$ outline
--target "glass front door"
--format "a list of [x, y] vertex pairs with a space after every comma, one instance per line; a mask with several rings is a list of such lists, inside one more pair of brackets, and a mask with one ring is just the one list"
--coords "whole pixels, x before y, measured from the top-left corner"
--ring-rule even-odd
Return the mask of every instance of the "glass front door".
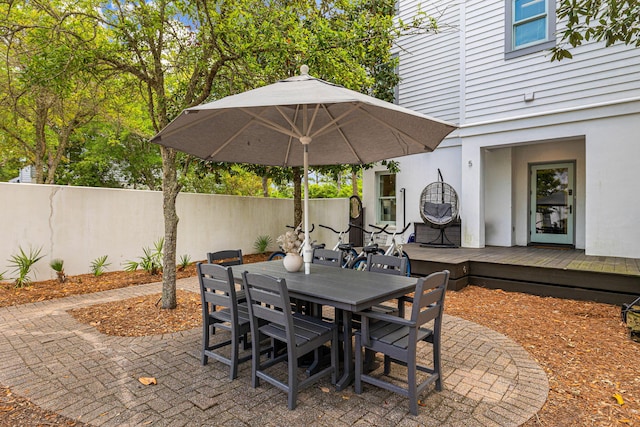
[[539, 243], [574, 245], [574, 163], [556, 163], [556, 164], [530, 165], [530, 171], [531, 181], [530, 185], [531, 191], [531, 216], [530, 243]]

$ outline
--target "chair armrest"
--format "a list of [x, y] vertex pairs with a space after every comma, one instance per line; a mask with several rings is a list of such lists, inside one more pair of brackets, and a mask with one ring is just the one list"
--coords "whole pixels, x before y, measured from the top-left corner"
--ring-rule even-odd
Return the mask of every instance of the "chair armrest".
[[367, 318], [384, 321], [405, 326], [414, 327], [416, 326], [416, 322], [396, 316], [391, 315], [384, 313], [380, 313], [366, 310], [368, 311], [362, 311], [354, 313], [357, 314], [364, 318]]

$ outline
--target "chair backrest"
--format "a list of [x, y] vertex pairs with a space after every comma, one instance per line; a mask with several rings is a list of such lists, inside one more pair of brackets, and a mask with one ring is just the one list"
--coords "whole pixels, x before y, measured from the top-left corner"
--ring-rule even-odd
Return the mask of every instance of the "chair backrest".
[[344, 253], [341, 251], [336, 251], [327, 249], [315, 248], [313, 254], [312, 263], [331, 266], [342, 267]]
[[214, 252], [207, 253], [207, 260], [209, 264], [213, 263], [225, 266], [239, 265], [243, 264], [242, 252], [239, 248], [238, 250], [225, 250]]
[[211, 309], [210, 306], [218, 306], [230, 308], [231, 316], [237, 325], [237, 298], [235, 285], [231, 268], [217, 264], [205, 263], [197, 263], [196, 267], [199, 281], [203, 313], [203, 316], [208, 316]]
[[407, 261], [405, 257], [400, 257], [388, 255], [374, 254], [369, 254], [367, 257], [367, 271], [396, 275], [400, 275], [405, 276], [407, 271]]
[[419, 279], [414, 293], [411, 320], [415, 322], [419, 326], [435, 319], [434, 334], [439, 335], [444, 307], [444, 301], [450, 273], [447, 269], [442, 271], [433, 273], [426, 277]]
[[287, 341], [291, 343], [295, 342], [292, 328], [293, 322], [290, 300], [286, 283], [284, 278], [276, 278], [266, 275], [249, 273], [245, 271], [243, 274], [243, 282], [249, 309], [249, 315], [252, 322], [262, 319], [285, 328]]

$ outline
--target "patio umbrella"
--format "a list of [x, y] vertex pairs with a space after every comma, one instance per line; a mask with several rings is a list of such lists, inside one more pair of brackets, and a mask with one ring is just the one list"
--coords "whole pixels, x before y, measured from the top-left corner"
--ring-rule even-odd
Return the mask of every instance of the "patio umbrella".
[[308, 67], [302, 65], [300, 75], [209, 103], [186, 109], [151, 140], [156, 143], [211, 161], [245, 163], [287, 167], [304, 166], [304, 225], [307, 244], [303, 252], [307, 275], [310, 269], [311, 253], [308, 225], [308, 165], [365, 164], [396, 157], [433, 151], [438, 145], [457, 126], [381, 100], [362, 94], [308, 75]]

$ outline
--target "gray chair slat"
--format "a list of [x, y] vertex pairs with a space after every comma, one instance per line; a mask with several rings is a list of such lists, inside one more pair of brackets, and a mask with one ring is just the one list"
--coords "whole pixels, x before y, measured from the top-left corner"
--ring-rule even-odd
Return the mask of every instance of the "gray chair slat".
[[[209, 356], [228, 365], [230, 369], [230, 379], [237, 378], [238, 364], [250, 358], [238, 356], [240, 351], [239, 344], [243, 340], [246, 348], [247, 343], [246, 339], [250, 330], [250, 325], [247, 304], [239, 304], [235, 285], [231, 269], [222, 265], [198, 263], [196, 267], [200, 287], [203, 321], [202, 340], [201, 363], [206, 366]], [[231, 339], [211, 345], [211, 334], [215, 334], [217, 328], [231, 332]], [[215, 351], [227, 346], [231, 347], [230, 358]], [[244, 299], [244, 293], [241, 294]]]
[[[406, 275], [407, 269], [406, 259], [403, 257], [399, 257], [372, 253], [367, 255], [367, 271], [392, 275]], [[399, 316], [404, 317], [404, 302], [399, 298], [395, 307], [382, 304], [378, 304], [373, 307], [373, 310], [381, 313], [385, 313], [389, 314], [397, 312]]]
[[[262, 275], [245, 272], [242, 276], [248, 304], [252, 337], [254, 348], [252, 360], [252, 387], [257, 387], [262, 379], [288, 393], [288, 407], [293, 410], [297, 403], [297, 394], [299, 389], [307, 386], [327, 375], [331, 375], [332, 383], [336, 383], [338, 353], [338, 332], [335, 324], [299, 314], [293, 316], [285, 280]], [[298, 358], [307, 353], [329, 342], [331, 343], [331, 365], [301, 381], [298, 380]], [[261, 334], [286, 344], [287, 350], [286, 357], [278, 357], [262, 363], [260, 352], [256, 351]], [[287, 383], [270, 375], [265, 369], [286, 359], [288, 368]], [[258, 320], [269, 322], [260, 327]]]
[[211, 264], [215, 263], [224, 266], [231, 266], [244, 264], [243, 263], [242, 251], [239, 249], [235, 250], [224, 250], [215, 252], [211, 252], [207, 253], [207, 261]]
[[[426, 387], [433, 383], [438, 391], [442, 389], [441, 361], [441, 342], [442, 316], [444, 308], [444, 301], [449, 278], [449, 271], [445, 270], [419, 279], [414, 293], [412, 313], [410, 321], [373, 313], [367, 316], [367, 312], [361, 313], [362, 328], [356, 335], [356, 354], [355, 390], [357, 394], [362, 393], [362, 383], [365, 382], [408, 397], [410, 410], [413, 415], [418, 415], [417, 395]], [[377, 376], [363, 374], [363, 350], [374, 352], [384, 353], [384, 375], [390, 374], [391, 363], [399, 363], [408, 366], [406, 387], [402, 387], [392, 382], [386, 381]], [[433, 344], [433, 360], [432, 367], [417, 365], [417, 344], [420, 340]], [[430, 374], [418, 384], [416, 375], [418, 370]], [[433, 329], [422, 328], [423, 323], [433, 320]]]
[[336, 251], [328, 249], [318, 248], [313, 250], [312, 263], [323, 265], [333, 266], [338, 267], [342, 267], [344, 254], [342, 251]]

